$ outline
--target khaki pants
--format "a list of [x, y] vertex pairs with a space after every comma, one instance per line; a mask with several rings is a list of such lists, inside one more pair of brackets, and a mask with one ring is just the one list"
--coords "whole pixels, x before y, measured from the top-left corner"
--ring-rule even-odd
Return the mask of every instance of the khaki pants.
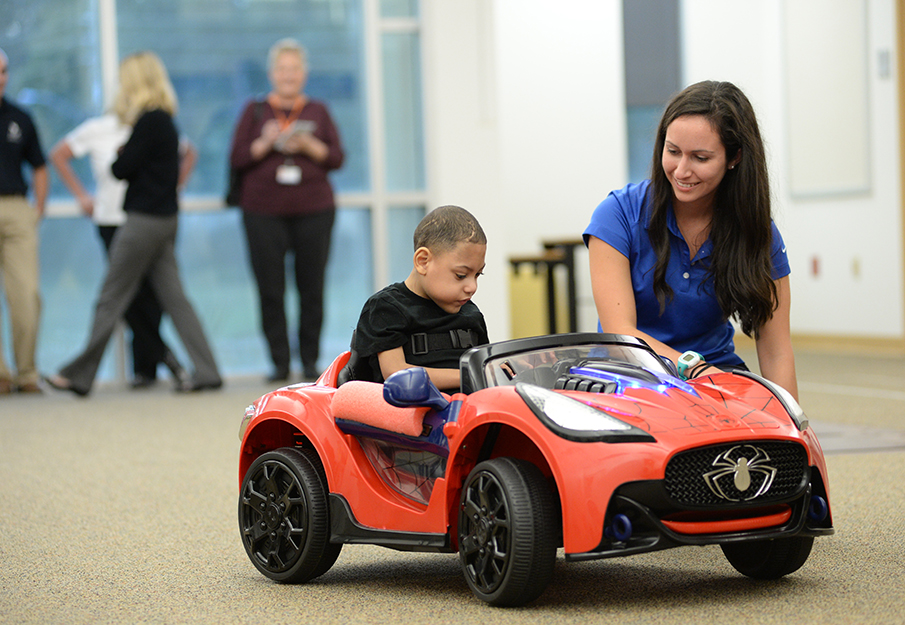
[[0, 200], [0, 275], [2, 279], [2, 287], [9, 308], [16, 375], [12, 374], [5, 361], [2, 340], [2, 332], [0, 332], [0, 379], [10, 380], [17, 385], [37, 382], [35, 354], [41, 302], [39, 291], [38, 246], [38, 214], [25, 198], [20, 196], [2, 196]]

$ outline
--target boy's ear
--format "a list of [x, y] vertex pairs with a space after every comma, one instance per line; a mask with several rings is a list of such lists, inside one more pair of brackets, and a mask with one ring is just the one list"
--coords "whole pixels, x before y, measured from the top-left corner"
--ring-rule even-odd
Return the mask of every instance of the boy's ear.
[[432, 253], [427, 247], [419, 247], [415, 252], [413, 258], [413, 266], [418, 273], [422, 275], [426, 274], [428, 265], [432, 258]]

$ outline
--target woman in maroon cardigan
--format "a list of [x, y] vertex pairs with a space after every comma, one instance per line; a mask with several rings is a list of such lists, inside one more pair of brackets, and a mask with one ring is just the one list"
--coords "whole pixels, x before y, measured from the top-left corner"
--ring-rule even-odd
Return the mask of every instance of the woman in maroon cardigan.
[[251, 101], [246, 105], [235, 129], [230, 156], [231, 166], [240, 173], [242, 182], [239, 203], [242, 209], [250, 260], [258, 288], [262, 325], [274, 367], [270, 381], [285, 381], [289, 376], [291, 358], [285, 309], [285, 258], [289, 250], [293, 252], [296, 284], [299, 295], [298, 343], [304, 379], [316, 378], [322, 320], [325, 273], [335, 212], [334, 194], [327, 173], [342, 166], [344, 154], [337, 130], [324, 104], [308, 99], [302, 92], [308, 76], [304, 49], [295, 40], [283, 39], [270, 49], [268, 64], [272, 90], [263, 101]]

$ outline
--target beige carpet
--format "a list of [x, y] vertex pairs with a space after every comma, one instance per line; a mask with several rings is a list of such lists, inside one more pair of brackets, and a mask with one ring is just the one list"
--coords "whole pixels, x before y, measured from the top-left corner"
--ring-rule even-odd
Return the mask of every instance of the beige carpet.
[[[622, 559], [568, 564], [560, 557], [552, 584], [536, 603], [518, 610], [491, 609], [470, 596], [454, 555], [412, 554], [365, 546], [346, 546], [334, 568], [313, 584], [284, 587], [265, 580], [247, 560], [237, 533], [237, 429], [245, 406], [267, 389], [252, 381], [232, 380], [222, 392], [179, 397], [163, 387], [142, 393], [107, 387], [84, 400], [61, 394], [0, 398], [0, 623], [375, 623], [380, 622], [493, 623], [712, 623], [720, 625], [766, 623], [904, 623], [905, 619], [905, 410], [905, 359], [850, 359], [820, 354], [799, 356], [802, 402], [818, 433], [825, 432], [836, 535], [817, 540], [811, 557], [799, 572], [777, 582], [757, 583], [736, 574], [716, 547], [686, 548]], [[849, 372], [844, 385], [832, 383], [840, 366]]]

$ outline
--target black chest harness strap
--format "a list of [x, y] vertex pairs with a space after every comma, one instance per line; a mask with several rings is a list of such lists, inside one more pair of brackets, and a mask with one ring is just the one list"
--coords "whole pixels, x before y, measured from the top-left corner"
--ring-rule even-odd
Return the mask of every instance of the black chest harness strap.
[[445, 332], [429, 333], [419, 333], [412, 335], [410, 342], [411, 351], [413, 355], [423, 355], [433, 351], [453, 349], [467, 349], [478, 344], [478, 333], [473, 330], [458, 329]]

